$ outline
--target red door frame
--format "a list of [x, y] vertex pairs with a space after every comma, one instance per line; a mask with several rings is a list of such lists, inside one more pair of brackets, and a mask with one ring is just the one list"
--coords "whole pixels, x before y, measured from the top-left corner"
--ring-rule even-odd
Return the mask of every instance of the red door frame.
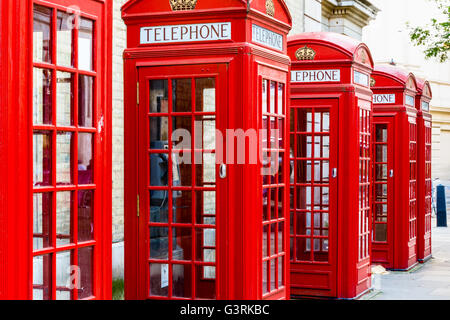
[[[32, 299], [32, 213], [33, 207], [32, 166], [32, 105], [33, 63], [32, 59], [33, 3], [54, 6], [61, 5], [63, 9], [75, 4], [79, 6], [83, 12], [91, 12], [91, 9], [101, 7], [96, 16], [102, 21], [98, 33], [99, 38], [97, 51], [104, 59], [99, 65], [98, 74], [99, 79], [98, 93], [101, 104], [104, 126], [101, 133], [103, 142], [101, 145], [103, 156], [97, 167], [111, 168], [111, 133], [111, 86], [106, 84], [112, 83], [112, 14], [112, 2], [76, 1], [61, 0], [53, 1], [12, 0], [1, 2], [1, 22], [0, 31], [2, 43], [0, 56], [2, 71], [1, 95], [5, 108], [1, 113], [6, 116], [2, 125], [7, 135], [7, 144], [1, 147], [0, 153], [8, 155], [4, 162], [8, 169], [1, 172], [6, 175], [1, 180], [1, 187], [8, 186], [5, 190], [5, 202], [0, 203], [2, 209], [0, 214], [1, 228], [0, 232], [5, 238], [0, 245], [0, 259], [8, 259], [4, 269], [0, 274], [0, 299]], [[106, 299], [111, 297], [111, 232], [109, 227], [111, 223], [111, 175], [107, 169], [104, 175], [98, 176], [97, 184], [104, 187], [97, 199], [98, 205], [102, 204], [101, 215], [97, 215], [98, 228], [95, 236], [98, 241], [95, 261], [99, 263], [95, 282], [96, 298]]]
[[383, 124], [387, 124], [387, 138], [386, 142], [387, 150], [387, 184], [387, 220], [386, 224], [387, 240], [386, 242], [379, 242], [374, 240], [375, 231], [374, 231], [376, 223], [375, 220], [372, 223], [372, 263], [377, 264], [381, 264], [387, 267], [394, 257], [394, 244], [396, 240], [396, 234], [394, 229], [395, 213], [394, 215], [395, 201], [394, 193], [396, 173], [394, 170], [394, 163], [396, 156], [394, 145], [395, 145], [395, 133], [394, 116], [377, 116], [379, 115], [373, 117], [373, 134], [374, 132], [373, 143], [374, 164], [373, 169], [374, 184], [373, 191], [373, 218], [376, 219], [377, 193], [377, 185], [376, 166], [377, 162], [376, 157], [376, 148], [377, 144], [376, 129], [377, 125]]

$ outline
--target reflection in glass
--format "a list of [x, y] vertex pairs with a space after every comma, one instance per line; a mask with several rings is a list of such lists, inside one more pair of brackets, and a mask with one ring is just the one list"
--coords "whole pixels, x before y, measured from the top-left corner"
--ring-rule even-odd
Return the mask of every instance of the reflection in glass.
[[270, 81], [270, 108], [269, 112], [273, 114], [275, 114], [275, 108], [276, 90], [276, 82], [272, 81]]
[[51, 63], [51, 31], [52, 9], [37, 5], [34, 5], [33, 14], [33, 62], [40, 62]]
[[149, 121], [150, 135], [150, 149], [164, 150], [168, 149], [168, 140], [169, 130], [168, 117], [150, 117]]
[[47, 255], [33, 257], [33, 300], [49, 300], [51, 292], [51, 279], [52, 275], [51, 261], [51, 257], [48, 253]]
[[387, 133], [388, 135], [387, 128], [387, 124], [377, 124], [376, 127], [376, 142], [387, 142]]
[[191, 85], [191, 79], [176, 79], [172, 80], [173, 102], [173, 108], [172, 112], [192, 112], [192, 100], [191, 96], [192, 92]]
[[33, 71], [33, 124], [38, 125], [48, 124], [52, 124], [52, 71], [38, 68], [34, 68]]
[[57, 119], [57, 126], [72, 126], [72, 114], [73, 92], [73, 77], [71, 73], [61, 72], [57, 71], [57, 101], [56, 105]]
[[173, 205], [173, 222], [180, 223], [192, 223], [192, 193], [189, 189], [189, 191], [172, 191]]
[[195, 80], [195, 84], [196, 106], [195, 110], [198, 112], [216, 112], [216, 101], [215, 78], [200, 78]]
[[78, 136], [78, 184], [93, 184], [93, 169], [94, 165], [93, 160], [93, 134], [89, 133], [79, 133]]
[[33, 250], [37, 250], [49, 247], [50, 245], [50, 222], [52, 211], [52, 193], [35, 193], [33, 196]]
[[387, 145], [376, 145], [376, 162], [387, 162]]
[[63, 185], [72, 184], [72, 160], [71, 156], [72, 152], [72, 132], [58, 132], [57, 137], [56, 160], [56, 174], [57, 184]]
[[150, 263], [150, 296], [163, 296], [168, 297], [169, 275], [169, 264], [164, 264]]
[[150, 227], [150, 258], [160, 260], [168, 260], [168, 239], [169, 241], [168, 235], [169, 229], [166, 227]]
[[80, 18], [79, 22], [78, 39], [78, 68], [82, 70], [90, 71], [94, 71], [93, 64], [93, 39], [94, 21], [83, 18]]
[[172, 260], [192, 260], [192, 228], [174, 228], [172, 229], [174, 241], [172, 245]]
[[168, 113], [168, 105], [169, 101], [168, 96], [168, 80], [150, 80], [150, 108], [149, 113]]
[[277, 113], [280, 115], [284, 115], [284, 84], [280, 83], [278, 83], [278, 98]]
[[94, 78], [92, 77], [79, 74], [78, 89], [78, 126], [83, 127], [94, 127], [93, 118], [94, 93]]
[[204, 224], [215, 225], [216, 203], [216, 191], [196, 191], [196, 224]]
[[71, 251], [64, 251], [56, 254], [56, 300], [70, 300], [72, 291], [69, 286], [71, 285]]
[[52, 143], [51, 134], [46, 132], [35, 132], [33, 136], [33, 182], [34, 186], [47, 186], [51, 184], [52, 158], [52, 149], [51, 147]]
[[73, 15], [58, 11], [57, 16], [57, 64], [61, 66], [72, 67], [74, 63], [73, 59], [72, 46], [73, 35], [72, 32], [74, 28], [74, 22]]
[[56, 242], [57, 246], [67, 245], [71, 243], [71, 223], [72, 201], [72, 192], [58, 192], [56, 195]]
[[375, 224], [375, 231], [374, 238], [375, 236], [375, 241], [382, 242], [388, 241], [387, 240], [387, 224]]
[[94, 258], [93, 260], [94, 248], [92, 247], [85, 247], [78, 249], [78, 265], [80, 269], [80, 283], [81, 287], [78, 290], [78, 299], [85, 299], [94, 296], [93, 287], [93, 282]]
[[94, 230], [93, 216], [94, 208], [94, 190], [79, 190], [78, 193], [78, 241], [81, 242], [86, 241], [93, 240]]
[[179, 298], [191, 298], [192, 294], [191, 286], [192, 280], [192, 264], [187, 264], [183, 265], [174, 264], [172, 267], [172, 296]]
[[196, 275], [196, 284], [195, 282], [196, 290], [196, 298], [201, 299], [216, 299], [216, 281], [214, 280], [216, 276], [216, 271], [215, 267], [211, 266], [196, 266], [196, 271], [195, 269]]

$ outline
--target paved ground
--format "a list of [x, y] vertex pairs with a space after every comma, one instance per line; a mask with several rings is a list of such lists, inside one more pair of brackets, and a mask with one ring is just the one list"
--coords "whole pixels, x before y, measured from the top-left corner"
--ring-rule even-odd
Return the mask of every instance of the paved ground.
[[[450, 223], [448, 228], [441, 228], [433, 227], [432, 234], [433, 258], [426, 263], [419, 265], [408, 272], [394, 272], [388, 271], [388, 274], [378, 275], [374, 275], [374, 280], [373, 284], [374, 290], [360, 299], [368, 300], [411, 300], [415, 299], [422, 300], [450, 300]], [[434, 218], [432, 226], [437, 225]]]

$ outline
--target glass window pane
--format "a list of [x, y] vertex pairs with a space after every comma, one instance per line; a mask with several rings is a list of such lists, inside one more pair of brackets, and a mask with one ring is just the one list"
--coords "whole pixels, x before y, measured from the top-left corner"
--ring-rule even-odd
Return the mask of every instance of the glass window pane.
[[33, 14], [33, 58], [34, 62], [40, 62], [51, 63], [51, 30], [52, 10], [48, 8], [38, 5], [34, 5]]
[[56, 160], [56, 174], [57, 184], [63, 185], [72, 183], [72, 156], [71, 158], [72, 150], [72, 133], [68, 132], [58, 132], [57, 137]]
[[387, 128], [387, 124], [377, 124], [376, 127], [376, 142], [387, 142], [387, 133], [388, 135]]
[[196, 259], [197, 261], [208, 262], [212, 262], [207, 260], [207, 259], [211, 257], [204, 257], [205, 249], [215, 249], [216, 241], [216, 230], [212, 228], [199, 228], [195, 230], [196, 234], [195, 236], [196, 238]]
[[196, 85], [195, 89], [196, 93], [196, 111], [201, 112], [216, 112], [216, 99], [215, 78], [201, 78], [196, 80]]
[[169, 277], [169, 264], [164, 264], [150, 263], [150, 296], [163, 296], [168, 297]]
[[150, 258], [160, 260], [167, 260], [169, 251], [168, 246], [168, 240], [169, 240], [168, 236], [169, 230], [167, 227], [150, 227]]
[[196, 266], [196, 271], [195, 269], [196, 274], [195, 281], [196, 281], [195, 285], [196, 289], [196, 298], [201, 299], [216, 299], [216, 281], [214, 280], [216, 276], [216, 270], [214, 266]]
[[312, 109], [308, 109], [300, 108], [299, 107], [297, 117], [298, 127], [298, 131], [301, 132], [312, 132]]
[[169, 102], [168, 95], [168, 80], [150, 80], [150, 113], [168, 113], [168, 106]]
[[[150, 156], [150, 186], [157, 187], [168, 187], [168, 171], [169, 155], [166, 153], [151, 153]], [[168, 199], [168, 195], [167, 191], [155, 190], [151, 192], [151, 206], [160, 206], [164, 204]]]
[[78, 241], [80, 242], [92, 240], [94, 239], [94, 225], [93, 221], [94, 205], [94, 190], [79, 190], [78, 193]]
[[210, 224], [215, 225], [216, 203], [216, 191], [196, 191], [196, 224]]
[[196, 186], [213, 186], [216, 181], [216, 157], [215, 153], [203, 153], [203, 156], [201, 157], [201, 153], [197, 153], [196, 163], [198, 163], [198, 158], [202, 159], [200, 164], [196, 164]]
[[387, 241], [387, 224], [375, 224], [375, 241], [383, 242]]
[[79, 133], [78, 136], [78, 184], [93, 184], [93, 170], [94, 166], [93, 159], [93, 134], [89, 133]]
[[73, 76], [71, 73], [61, 72], [57, 72], [57, 102], [56, 106], [57, 116], [57, 126], [70, 126], [73, 124], [72, 117], [73, 93]]
[[38, 125], [48, 124], [52, 124], [52, 73], [50, 70], [35, 68], [33, 70], [33, 124]]
[[51, 254], [46, 255], [33, 257], [33, 300], [49, 300], [51, 296], [51, 261]]
[[71, 251], [63, 251], [65, 252], [60, 252], [56, 254], [56, 300], [70, 300], [72, 297], [72, 291], [71, 289], [74, 284], [72, 282], [71, 276], [73, 276], [71, 268]]
[[192, 98], [191, 79], [176, 79], [172, 80], [173, 102], [173, 112], [192, 112]]
[[47, 132], [35, 132], [33, 136], [33, 178], [34, 186], [47, 186], [51, 184], [52, 158], [52, 135]]
[[84, 18], [80, 18], [79, 25], [78, 48], [78, 69], [90, 71], [94, 70], [93, 65], [93, 38], [94, 22], [90, 20]]
[[276, 82], [272, 81], [270, 81], [270, 108], [269, 112], [273, 114], [275, 113], [275, 109], [276, 89]]
[[195, 121], [195, 149], [211, 150], [215, 150], [216, 140], [216, 122], [214, 116], [205, 116], [201, 117], [196, 117]]
[[74, 66], [72, 44], [73, 38], [74, 20], [74, 16], [60, 11], [58, 11], [57, 16], [57, 64], [61, 66], [66, 66], [70, 67]]
[[78, 86], [78, 126], [83, 127], [94, 127], [93, 116], [94, 94], [94, 78], [92, 77], [79, 74]]
[[192, 186], [193, 183], [192, 178], [192, 154], [189, 152], [182, 152], [178, 153], [173, 153], [172, 156], [173, 165], [172, 166], [172, 173], [173, 177], [172, 186]]
[[284, 115], [284, 84], [280, 83], [278, 85], [278, 100], [277, 113], [281, 115]]
[[183, 298], [191, 298], [192, 296], [192, 264], [181, 265], [175, 264], [172, 267], [172, 293], [174, 297]]
[[57, 246], [61, 246], [66, 245], [71, 243], [71, 223], [72, 201], [72, 192], [58, 192], [56, 195], [56, 213], [57, 217], [56, 226], [56, 242]]
[[50, 225], [52, 210], [52, 193], [37, 193], [33, 195], [33, 249], [37, 250], [49, 247], [50, 245]]
[[173, 222], [178, 223], [187, 223], [192, 224], [192, 211], [193, 207], [192, 198], [192, 191], [172, 191], [173, 207]]
[[93, 256], [94, 252], [94, 247], [85, 247], [78, 249], [78, 265], [80, 272], [80, 288], [78, 288], [78, 299], [83, 299], [88, 298], [94, 295], [93, 288], [93, 280], [94, 260]]
[[172, 245], [172, 260], [192, 260], [192, 228], [172, 228], [173, 236], [174, 241]]
[[168, 148], [168, 144], [169, 126], [168, 117], [150, 117], [149, 121], [150, 133], [150, 149], [164, 150]]

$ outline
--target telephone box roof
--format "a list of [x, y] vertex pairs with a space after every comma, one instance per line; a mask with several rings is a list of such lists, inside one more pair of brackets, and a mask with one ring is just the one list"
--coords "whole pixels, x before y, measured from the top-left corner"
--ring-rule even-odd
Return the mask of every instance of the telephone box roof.
[[412, 90], [417, 91], [417, 85], [416, 78], [413, 73], [404, 70], [398, 67], [390, 65], [376, 65], [373, 72], [372, 76], [381, 76], [392, 80], [404, 87]]
[[432, 98], [432, 92], [430, 83], [426, 80], [422, 78], [416, 78], [417, 86], [417, 93], [418, 95], [422, 95], [429, 98]]

